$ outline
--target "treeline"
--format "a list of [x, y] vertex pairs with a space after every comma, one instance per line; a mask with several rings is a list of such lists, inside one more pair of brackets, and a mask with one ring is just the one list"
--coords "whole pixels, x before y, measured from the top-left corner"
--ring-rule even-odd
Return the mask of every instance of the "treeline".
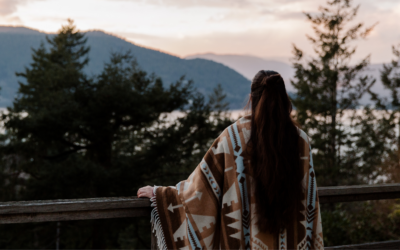
[[[320, 13], [316, 15], [305, 14], [314, 29], [314, 35], [307, 36], [314, 49], [315, 56], [306, 56], [303, 51], [294, 45], [294, 67], [296, 71], [292, 84], [296, 90], [296, 97], [292, 100], [297, 109], [296, 119], [311, 138], [314, 156], [314, 164], [319, 186], [355, 185], [360, 184], [375, 184], [381, 182], [400, 182], [400, 160], [399, 155], [400, 136], [399, 115], [400, 107], [398, 91], [400, 87], [400, 52], [393, 47], [395, 59], [381, 70], [381, 79], [384, 85], [391, 93], [391, 98], [383, 99], [371, 90], [376, 80], [368, 74], [370, 55], [356, 63], [352, 63], [352, 57], [356, 52], [355, 40], [365, 39], [376, 25], [367, 27], [362, 23], [353, 23], [360, 6], [352, 6], [351, 0], [333, 0], [327, 2], [326, 6], [320, 7]], [[400, 239], [400, 208], [395, 200], [331, 204], [321, 206], [325, 246], [332, 246]], [[360, 99], [369, 96], [371, 105], [361, 107]]]
[[[127, 196], [135, 195], [137, 188], [146, 185], [172, 185], [187, 177], [220, 132], [231, 123], [222, 87], [217, 87], [211, 96], [205, 97], [183, 78], [165, 88], [162, 79], [143, 71], [129, 52], [113, 54], [99, 75], [87, 76], [83, 69], [89, 62], [86, 40], [70, 20], [68, 25], [62, 27], [56, 36], [47, 39], [45, 45], [33, 50], [31, 65], [18, 74], [21, 80], [18, 94], [13, 103], [0, 117], [5, 131], [1, 136], [0, 197], [2, 201]], [[400, 51], [393, 47], [394, 60], [384, 66], [381, 72], [382, 83], [392, 92], [391, 98], [383, 99], [370, 89], [376, 81], [368, 74], [369, 56], [355, 64], [349, 64], [356, 48], [351, 46], [357, 39], [366, 38], [374, 27], [352, 22], [358, 10], [349, 0], [331, 0], [315, 15], [306, 14], [314, 29], [314, 35], [308, 37], [315, 49], [315, 56], [307, 56], [294, 45], [294, 66], [296, 73], [292, 83], [297, 92], [293, 100], [296, 109], [295, 117], [311, 138], [314, 155], [314, 162], [319, 186], [370, 184], [381, 182], [400, 182], [400, 129], [399, 122], [400, 102], [398, 93], [400, 86]], [[150, 224], [147, 219], [115, 219], [107, 220], [11, 225], [1, 225], [0, 248], [54, 248], [58, 239], [61, 248], [128, 248], [141, 249], [150, 247]], [[322, 205], [324, 238], [326, 246], [400, 239], [400, 205], [393, 200]], [[373, 105], [360, 108], [360, 99], [368, 95]], [[179, 110], [183, 115], [175, 119], [170, 119], [172, 112]]]
[[[31, 65], [18, 75], [23, 80], [13, 104], [1, 117], [6, 132], [2, 134], [0, 182], [1, 201], [58, 199], [125, 196], [134, 196], [139, 187], [147, 185], [172, 185], [187, 176], [205, 153], [213, 139], [231, 122], [225, 113], [227, 107], [221, 87], [217, 87], [212, 95], [207, 98], [194, 89], [191, 82], [181, 78], [167, 88], [163, 84], [162, 80], [141, 70], [130, 53], [113, 54], [100, 74], [90, 77], [82, 71], [89, 61], [87, 55], [90, 48], [86, 46], [86, 40], [70, 20], [69, 25], [63, 26], [56, 36], [46, 39], [48, 50], [44, 44], [33, 52]], [[54, 248], [57, 236], [60, 248], [76, 249], [89, 248], [97, 249], [110, 248], [150, 248], [150, 227], [148, 219], [122, 219], [90, 221], [12, 225], [1, 226], [0, 248]], [[177, 109], [185, 115], [172, 121], [168, 115]]]

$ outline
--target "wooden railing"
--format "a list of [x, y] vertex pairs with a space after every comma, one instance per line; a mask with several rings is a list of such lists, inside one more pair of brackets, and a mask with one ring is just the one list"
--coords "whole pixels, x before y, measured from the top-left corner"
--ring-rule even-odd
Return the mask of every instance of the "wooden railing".
[[[121, 197], [117, 198], [102, 198], [80, 199], [56, 200], [30, 201], [8, 202], [0, 203], [0, 224], [60, 221], [73, 220], [108, 219], [113, 218], [150, 216], [151, 209], [149, 199], [133, 197]], [[320, 187], [318, 190], [320, 203], [330, 203], [360, 201], [372, 200], [393, 199], [400, 198], [400, 184], [387, 184], [383, 185], [342, 186], [336, 187]], [[383, 242], [333, 247], [327, 247], [324, 249], [400, 249], [400, 240]], [[152, 249], [156, 249], [155, 237], [152, 233]]]

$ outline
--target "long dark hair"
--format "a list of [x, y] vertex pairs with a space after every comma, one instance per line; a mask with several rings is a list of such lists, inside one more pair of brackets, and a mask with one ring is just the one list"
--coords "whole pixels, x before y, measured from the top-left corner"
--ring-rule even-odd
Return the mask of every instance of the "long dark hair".
[[258, 215], [258, 226], [261, 231], [267, 231], [271, 233], [278, 233], [296, 220], [296, 211], [299, 204], [303, 198], [304, 191], [302, 186], [303, 170], [300, 164], [299, 132], [295, 122], [291, 117], [292, 105], [287, 93], [283, 79], [280, 74], [274, 71], [266, 71], [262, 70], [256, 74], [252, 82], [251, 89], [251, 97], [248, 102], [251, 106], [251, 137], [248, 143], [251, 150], [251, 165], [253, 169], [257, 215]]

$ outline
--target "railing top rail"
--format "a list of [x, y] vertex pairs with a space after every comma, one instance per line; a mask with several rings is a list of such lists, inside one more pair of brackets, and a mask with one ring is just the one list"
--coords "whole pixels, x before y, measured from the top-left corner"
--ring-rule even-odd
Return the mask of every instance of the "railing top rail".
[[[76, 199], [48, 200], [23, 201], [9, 202], [0, 202], [0, 215], [27, 213], [41, 213], [62, 212], [77, 211], [100, 210], [120, 209], [131, 208], [150, 208], [150, 199], [133, 197], [116, 197], [98, 198]], [[400, 198], [400, 184], [383, 184], [381, 185], [368, 185], [350, 186], [322, 187], [318, 188], [318, 192], [320, 203], [341, 202], [359, 201]]]
[[143, 198], [138, 198], [135, 196], [130, 197], [116, 197], [98, 198], [76, 199], [43, 200], [27, 201], [5, 202], [0, 202], [0, 214], [36, 213], [39, 212], [41, 213], [50, 212], [62, 212], [75, 211], [96, 210], [117, 209], [130, 208], [146, 208], [150, 207], [150, 203], [149, 199]]
[[[150, 200], [145, 198], [133, 197], [118, 197], [100, 198], [78, 199], [50, 200], [23, 201], [11, 202], [0, 202], [0, 224], [59, 221], [74, 220], [81, 220], [119, 218], [146, 216], [150, 216]], [[389, 199], [400, 198], [400, 184], [386, 184], [382, 185], [341, 186], [335, 187], [319, 187], [318, 192], [319, 203], [342, 202]], [[399, 249], [400, 245], [400, 241], [391, 241], [347, 246], [325, 248], [330, 250], [341, 249]], [[152, 239], [153, 243], [156, 240]]]
[[377, 193], [383, 193], [399, 192], [400, 190], [400, 183], [392, 183], [394, 184], [390, 184], [368, 185], [359, 185], [341, 186], [319, 187], [318, 189], [319, 195], [327, 196], [331, 196], [339, 194], [343, 195], [347, 194], [352, 195], [356, 194]]
[[395, 184], [366, 185], [348, 186], [324, 187], [318, 188], [318, 194], [320, 203], [346, 202], [358, 201], [375, 200], [391, 199], [400, 198], [400, 182]]
[[369, 249], [381, 249], [379, 250], [386, 249], [400, 249], [400, 241], [398, 240], [394, 240], [396, 241], [387, 241], [381, 242], [365, 243], [361, 244], [347, 245], [330, 247], [326, 247], [323, 249], [328, 250], [333, 250], [352, 249], [360, 249], [364, 250]]

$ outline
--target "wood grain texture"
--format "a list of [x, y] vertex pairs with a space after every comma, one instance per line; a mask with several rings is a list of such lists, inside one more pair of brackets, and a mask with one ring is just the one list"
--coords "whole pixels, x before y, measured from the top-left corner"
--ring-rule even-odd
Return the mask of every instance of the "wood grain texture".
[[151, 208], [125, 208], [123, 209], [112, 209], [94, 210], [78, 211], [56, 212], [34, 213], [5, 214], [0, 214], [0, 224], [9, 224], [24, 223], [41, 222], [62, 221], [81, 220], [104, 219], [118, 218], [131, 217], [141, 217], [150, 216]]
[[[126, 197], [110, 197], [106, 198], [72, 199], [62, 200], [48, 200], [9, 202], [0, 203], [0, 223], [4, 223], [7, 221], [16, 221], [12, 223], [20, 223], [38, 221], [46, 221], [48, 215], [49, 221], [70, 219], [71, 220], [88, 218], [92, 219], [111, 218], [139, 216], [148, 216], [148, 214], [143, 212], [150, 210], [150, 202], [148, 198]], [[337, 187], [320, 187], [318, 191], [320, 203], [341, 202], [360, 201], [371, 200], [400, 198], [400, 184], [386, 184], [384, 185], [341, 186]], [[132, 211], [129, 215], [125, 212], [121, 211]], [[122, 215], [117, 215], [119, 210]], [[15, 219], [20, 215], [21, 219]], [[55, 219], [57, 218], [65, 218], [63, 219]]]
[[133, 197], [112, 197], [110, 198], [100, 198], [80, 199], [32, 201], [8, 202], [0, 203], [0, 224], [24, 223], [37, 222], [76, 220], [107, 219], [112, 218], [137, 217], [150, 216], [151, 208], [149, 199]]
[[45, 213], [75, 211], [81, 211], [100, 210], [111, 209], [134, 208], [150, 208], [150, 200], [147, 198], [139, 198], [135, 197], [118, 197], [100, 198], [78, 199], [50, 200], [23, 201], [13, 202], [0, 202], [0, 215], [7, 214], [36, 213]]
[[349, 202], [358, 201], [374, 200], [391, 199], [400, 198], [400, 184], [385, 184], [381, 185], [369, 185], [349, 186], [327, 187], [322, 187], [318, 188], [319, 203]]
[[326, 247], [323, 249], [328, 250], [349, 249], [400, 249], [400, 241], [386, 241], [384, 242], [369, 243], [363, 244], [349, 245], [330, 247]]
[[[139, 198], [135, 197], [116, 197], [100, 198], [78, 199], [52, 200], [25, 201], [11, 202], [4, 202], [0, 203], [0, 215], [22, 214], [51, 213], [61, 213], [68, 212], [89, 211], [112, 210], [120, 209], [150, 208], [150, 200], [146, 198]], [[350, 186], [326, 187], [320, 187], [318, 191], [320, 203], [337, 202], [363, 201], [368, 200], [389, 199], [400, 198], [400, 184], [386, 184], [384, 185], [372, 185]]]
[[[146, 198], [128, 197], [112, 197], [108, 198], [101, 198], [79, 199], [31, 201], [7, 202], [0, 203], [0, 224], [40, 222], [75, 220], [108, 219], [112, 218], [135, 217], [150, 216], [151, 209], [150, 204], [150, 200]], [[400, 184], [387, 184], [383, 185], [342, 186], [336, 187], [320, 187], [318, 191], [320, 203], [341, 202], [388, 199], [400, 198]], [[400, 241], [382, 242], [324, 248], [327, 250], [346, 249], [400, 249]], [[151, 233], [152, 249], [157, 249], [155, 234]]]

